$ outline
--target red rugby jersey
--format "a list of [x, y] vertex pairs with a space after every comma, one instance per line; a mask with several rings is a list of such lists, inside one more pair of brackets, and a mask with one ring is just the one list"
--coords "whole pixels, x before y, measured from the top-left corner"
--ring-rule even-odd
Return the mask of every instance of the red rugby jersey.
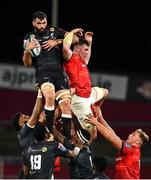
[[116, 161], [115, 178], [118, 179], [139, 179], [140, 177], [140, 148], [136, 146], [131, 145], [126, 142], [123, 142], [123, 146], [122, 151], [118, 153], [118, 158], [117, 156]]
[[86, 98], [90, 97], [91, 89], [91, 80], [89, 71], [87, 67], [82, 60], [78, 54], [74, 53], [73, 53], [72, 57], [67, 61], [64, 63], [64, 67], [67, 74], [69, 78], [70, 87], [77, 89], [75, 91], [75, 92], [78, 96]]

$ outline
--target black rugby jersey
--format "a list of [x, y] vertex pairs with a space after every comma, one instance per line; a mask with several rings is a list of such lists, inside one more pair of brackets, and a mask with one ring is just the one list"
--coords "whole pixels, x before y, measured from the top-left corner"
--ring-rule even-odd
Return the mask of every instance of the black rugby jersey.
[[21, 129], [18, 133], [18, 138], [20, 145], [23, 149], [34, 143], [35, 137], [34, 139], [33, 128], [29, 127], [27, 124], [27, 122]]
[[93, 179], [95, 176], [93, 172], [93, 167], [91, 158], [91, 154], [90, 149], [88, 145], [86, 145], [86, 147], [85, 145], [81, 151], [80, 149], [80, 152], [78, 156], [76, 158], [72, 159], [71, 160], [70, 168], [71, 178], [76, 179]]
[[52, 174], [53, 174], [53, 170], [55, 163], [55, 157], [58, 156], [63, 156], [65, 157], [67, 155], [68, 151], [63, 145], [56, 141], [50, 142], [49, 143], [44, 140], [44, 141], [39, 142], [32, 145], [23, 151], [23, 160], [24, 164], [28, 166], [30, 170], [29, 173], [29, 178], [33, 179], [46, 179], [51, 178]]
[[[70, 168], [70, 175], [72, 179], [92, 179], [96, 176], [95, 175], [93, 172], [93, 167], [91, 157], [91, 152], [90, 148], [88, 144], [86, 144], [80, 151], [78, 155], [74, 158], [70, 158], [70, 164], [69, 162]], [[71, 150], [74, 149], [75, 146], [72, 143], [71, 145], [70, 141], [66, 138], [65, 137], [63, 145], [67, 148]]]
[[[63, 69], [63, 65], [62, 67], [63, 62], [62, 55], [62, 51], [60, 50], [61, 46], [57, 46], [48, 51], [47, 49], [41, 49], [41, 53], [38, 56], [34, 57], [33, 58], [33, 63], [36, 69], [36, 73], [38, 73], [41, 71], [48, 70], [51, 72], [58, 71], [62, 71]], [[24, 38], [24, 45], [26, 41], [30, 39], [31, 36], [34, 36], [39, 42], [41, 46], [43, 42], [51, 39], [52, 40], [59, 39], [63, 39], [66, 32], [63, 30], [59, 28], [55, 27], [48, 27], [46, 31], [44, 33], [40, 34], [39, 34], [34, 30], [28, 33]]]

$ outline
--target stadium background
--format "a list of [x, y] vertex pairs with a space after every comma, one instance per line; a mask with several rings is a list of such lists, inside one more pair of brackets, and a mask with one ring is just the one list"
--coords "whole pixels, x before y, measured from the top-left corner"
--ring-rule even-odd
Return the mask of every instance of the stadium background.
[[[22, 44], [24, 35], [31, 29], [32, 13], [40, 9], [48, 14], [48, 23], [56, 23], [58, 27], [68, 30], [78, 27], [82, 28], [86, 31], [94, 31], [94, 36], [91, 60], [89, 65], [94, 85], [101, 85], [109, 88], [111, 94], [109, 99], [103, 105], [102, 110], [106, 119], [121, 138], [125, 138], [131, 130], [141, 127], [151, 135], [151, 110], [151, 73], [150, 69], [151, 65], [151, 40], [150, 31], [151, 27], [150, 22], [151, 13], [150, 11], [151, 3], [130, 1], [90, 1], [84, 0], [80, 1], [62, 0], [34, 0], [12, 1], [6, 0], [1, 2], [0, 10], [1, 22], [1, 26], [0, 30], [1, 36], [0, 67], [0, 97], [1, 101], [0, 108], [0, 148], [0, 178], [12, 178], [16, 177], [21, 164], [20, 156], [21, 152], [16, 135], [11, 126], [10, 118], [16, 111], [20, 111], [31, 114], [35, 99], [35, 93], [32, 89], [33, 77], [31, 72], [24, 69], [22, 62]], [[98, 140], [100, 145], [93, 149], [98, 156], [105, 156], [109, 161], [109, 166], [106, 172], [113, 178], [113, 167], [116, 150], [104, 140], [99, 138]], [[151, 158], [150, 160], [151, 142], [146, 147], [142, 149], [142, 161], [141, 178], [150, 178]], [[68, 172], [62, 177], [57, 172], [57, 177], [64, 178], [68, 177]], [[53, 2], [58, 2], [57, 10], [53, 6]], [[64, 166], [61, 166], [61, 172], [65, 171]], [[66, 163], [63, 158], [61, 163]], [[58, 17], [54, 18], [55, 12]]]

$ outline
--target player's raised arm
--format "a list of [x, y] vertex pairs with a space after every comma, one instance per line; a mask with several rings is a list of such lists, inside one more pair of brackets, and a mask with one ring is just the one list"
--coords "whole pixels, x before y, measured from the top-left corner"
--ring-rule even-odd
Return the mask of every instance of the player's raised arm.
[[105, 127], [99, 122], [97, 120], [94, 116], [88, 115], [90, 116], [87, 116], [86, 122], [90, 123], [96, 126], [97, 129], [103, 137], [119, 150], [121, 150], [122, 146], [122, 140], [113, 132], [109, 129]]

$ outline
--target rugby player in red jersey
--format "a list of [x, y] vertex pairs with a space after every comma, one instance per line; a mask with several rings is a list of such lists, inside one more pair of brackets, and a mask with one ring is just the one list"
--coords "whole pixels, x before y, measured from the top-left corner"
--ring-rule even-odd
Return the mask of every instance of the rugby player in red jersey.
[[[91, 123], [95, 126], [102, 136], [117, 148], [118, 152], [118, 155], [116, 159], [115, 172], [115, 179], [139, 179], [140, 177], [140, 154], [141, 156], [140, 148], [148, 142], [149, 138], [149, 137], [142, 129], [138, 129], [133, 132], [130, 134], [129, 135], [126, 141], [121, 140], [116, 134], [113, 130], [104, 119], [100, 110], [99, 117], [98, 115], [96, 119], [94, 116], [89, 115], [87, 118], [86, 122]], [[95, 110], [98, 111], [98, 110], [99, 109]]]
[[73, 40], [74, 34], [79, 33], [80, 29], [76, 29], [74, 32], [73, 30], [67, 34], [63, 41], [63, 55], [65, 59], [64, 65], [69, 81], [70, 89], [72, 97], [71, 100], [71, 108], [73, 112], [77, 118], [83, 129], [85, 129], [92, 135], [93, 130], [93, 126], [90, 124], [85, 122], [85, 117], [89, 114], [93, 114], [92, 110], [91, 109], [91, 105], [101, 100], [103, 101], [108, 95], [108, 90], [104, 88], [96, 87], [92, 87], [90, 74], [87, 66], [89, 62], [91, 54], [92, 39], [93, 33], [91, 32], [85, 32], [83, 37], [79, 39], [79, 42], [74, 43], [73, 46], [73, 51], [71, 45]]

